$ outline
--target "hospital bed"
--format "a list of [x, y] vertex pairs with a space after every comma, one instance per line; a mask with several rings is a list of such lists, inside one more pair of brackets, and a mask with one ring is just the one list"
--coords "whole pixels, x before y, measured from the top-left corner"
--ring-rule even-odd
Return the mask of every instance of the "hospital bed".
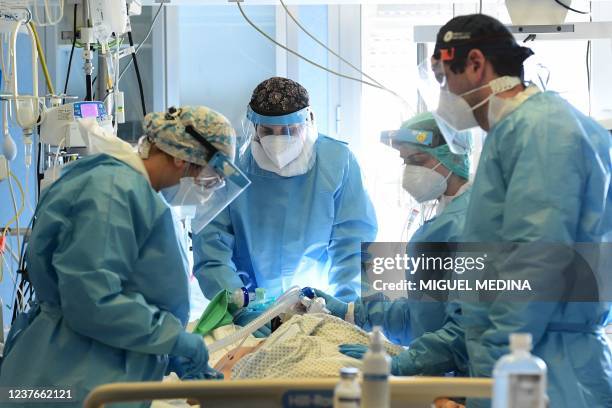
[[[337, 379], [307, 379], [305, 380], [247, 380], [225, 381], [192, 381], [163, 383], [151, 382], [119, 383], [103, 385], [93, 390], [85, 401], [84, 408], [100, 408], [110, 403], [134, 401], [166, 400], [179, 398], [199, 401], [202, 408], [230, 408], [247, 406], [251, 408], [332, 407], [333, 390], [337, 383]], [[487, 379], [432, 377], [391, 378], [392, 407], [413, 408], [429, 408], [434, 400], [439, 397], [491, 398], [493, 380]]]

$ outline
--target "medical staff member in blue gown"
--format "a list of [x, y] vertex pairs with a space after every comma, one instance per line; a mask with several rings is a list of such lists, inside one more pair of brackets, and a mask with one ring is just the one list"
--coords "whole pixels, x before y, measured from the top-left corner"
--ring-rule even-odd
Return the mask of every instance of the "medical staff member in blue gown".
[[[489, 16], [480, 14], [455, 17], [439, 30], [432, 62], [433, 73], [441, 84], [439, 105], [435, 116], [447, 140], [456, 151], [460, 151], [463, 140], [455, 137], [457, 131], [478, 126], [488, 132], [473, 185], [464, 228], [464, 241], [488, 243], [513, 242], [531, 244], [519, 246], [493, 265], [502, 279], [531, 280], [534, 301], [514, 300], [502, 294], [497, 300], [485, 303], [462, 302], [461, 326], [465, 334], [471, 376], [490, 377], [495, 362], [508, 351], [509, 334], [519, 332], [531, 333], [533, 339], [533, 353], [543, 359], [548, 367], [548, 392], [551, 407], [560, 408], [612, 407], [612, 351], [602, 326], [610, 310], [609, 293], [599, 300], [596, 295], [582, 302], [556, 301], [546, 298], [547, 294], [572, 289], [564, 287], [575, 261], [572, 250], [573, 243], [588, 243], [595, 258], [609, 259], [612, 236], [612, 140], [609, 132], [553, 92], [542, 92], [535, 86], [525, 86], [522, 80], [523, 62], [533, 53], [527, 48], [521, 47], [503, 24]], [[611, 277], [608, 270], [598, 272], [608, 274], [597, 278], [605, 282]], [[480, 406], [483, 402], [471, 401], [469, 406]], [[562, 252], [559, 243], [566, 246]]]
[[[460, 375], [467, 375], [467, 366], [465, 349], [462, 333], [457, 323], [459, 312], [458, 303], [444, 301], [403, 299], [391, 301], [374, 298], [364, 299], [348, 304], [316, 289], [316, 294], [326, 299], [327, 308], [336, 316], [354, 323], [368, 331], [374, 326], [382, 326], [385, 335], [396, 344], [410, 345], [410, 349], [392, 358], [392, 374], [397, 375], [443, 375], [451, 372]], [[403, 123], [401, 129], [390, 136], [391, 145], [398, 150], [405, 163], [403, 186], [417, 202], [424, 203], [437, 200], [436, 215], [418, 228], [411, 238], [407, 250], [409, 254], [418, 253], [418, 243], [439, 243], [436, 247], [443, 249], [444, 243], [459, 241], [462, 231], [470, 195], [469, 170], [469, 154], [452, 154], [431, 113], [422, 113]], [[342, 352], [359, 360], [367, 350], [367, 345], [347, 344], [340, 347]]]
[[[323, 285], [326, 290], [344, 299], [354, 299], [359, 288], [361, 241], [374, 241], [377, 230], [375, 212], [363, 185], [359, 164], [346, 144], [318, 133], [307, 90], [299, 84], [289, 79], [274, 77], [259, 84], [254, 91], [248, 109], [245, 132], [253, 139], [237, 163], [253, 183], [248, 190], [226, 209], [193, 240], [194, 258], [194, 272], [206, 297], [211, 298], [222, 289], [234, 290], [248, 285], [251, 292], [257, 287], [266, 289], [268, 295], [276, 297], [293, 285], [306, 286]], [[238, 317], [236, 323], [244, 325], [250, 318]]]
[[[13, 325], [5, 349], [0, 374], [0, 386], [15, 389], [70, 389], [74, 402], [51, 401], [51, 406], [81, 406], [86, 395], [96, 386], [107, 383], [125, 381], [160, 381], [172, 360], [172, 368], [185, 378], [205, 378], [217, 375], [208, 365], [208, 353], [201, 336], [185, 332], [189, 311], [188, 273], [185, 254], [181, 252], [170, 208], [157, 192], [179, 183], [193, 186], [179, 193], [182, 202], [213, 204], [219, 183], [232, 182], [217, 171], [216, 164], [230, 166], [235, 147], [235, 132], [225, 117], [205, 107], [185, 107], [147, 115], [144, 121], [145, 135], [140, 143], [140, 155], [128, 144], [113, 136], [114, 141], [99, 139], [113, 153], [88, 156], [69, 165], [60, 178], [43, 192], [38, 205], [26, 255], [27, 271], [35, 292], [36, 304]], [[23, 401], [16, 401], [14, 406], [24, 407]]]

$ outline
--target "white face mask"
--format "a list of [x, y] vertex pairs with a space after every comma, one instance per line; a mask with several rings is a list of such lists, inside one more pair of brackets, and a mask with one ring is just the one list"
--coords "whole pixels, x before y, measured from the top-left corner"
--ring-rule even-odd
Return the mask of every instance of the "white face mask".
[[435, 167], [431, 169], [426, 167], [414, 165], [406, 165], [404, 171], [402, 183], [403, 187], [418, 203], [422, 203], [436, 199], [443, 195], [448, 188], [447, 181], [451, 174], [450, 172], [446, 178], [435, 170], [442, 163], [438, 163]]
[[477, 109], [469, 106], [469, 105], [462, 96], [453, 93], [447, 90], [441, 90], [438, 107], [435, 113], [455, 131], [461, 131], [470, 129], [479, 126], [473, 114], [473, 109]]
[[[456, 131], [461, 131], [470, 129], [479, 126], [473, 114], [473, 111], [484, 105], [497, 94], [507, 91], [521, 84], [521, 80], [517, 77], [504, 76], [495, 79], [485, 85], [476, 88], [460, 95], [457, 95], [447, 90], [441, 89], [439, 105], [435, 113]], [[482, 101], [471, 107], [463, 97], [472, 93], [490, 86], [492, 91], [490, 95]]]
[[284, 168], [288, 164], [300, 156], [304, 146], [304, 139], [298, 136], [270, 135], [261, 138], [260, 143], [264, 151], [270, 160], [280, 169]]
[[189, 206], [198, 206], [203, 204], [210, 199], [215, 190], [205, 188], [195, 182], [194, 177], [184, 177], [180, 179], [180, 184], [176, 186], [171, 187], [162, 190], [162, 193], [170, 205], [174, 207]]
[[[299, 137], [300, 141], [295, 146], [291, 143], [281, 142], [271, 142], [265, 146], [261, 143], [254, 140], [251, 143], [251, 153], [258, 167], [264, 170], [275, 173], [283, 177], [290, 177], [302, 175], [308, 172], [314, 165], [316, 158], [315, 144], [318, 137], [316, 126], [310, 126], [304, 133], [304, 137]], [[273, 151], [281, 152], [282, 159], [281, 161], [277, 154], [274, 162], [270, 157], [274, 156]], [[269, 135], [260, 139], [263, 141], [270, 137], [274, 137], [274, 135]], [[297, 155], [293, 157], [298, 149], [299, 146], [299, 151]], [[278, 166], [284, 163], [283, 167]]]

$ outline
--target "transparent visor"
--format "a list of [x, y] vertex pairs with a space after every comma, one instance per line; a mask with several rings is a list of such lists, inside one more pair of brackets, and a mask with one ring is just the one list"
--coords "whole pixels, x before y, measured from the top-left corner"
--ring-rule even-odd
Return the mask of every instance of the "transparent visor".
[[442, 61], [428, 59], [422, 62], [418, 67], [417, 90], [422, 101], [426, 106], [428, 111], [434, 111], [437, 107], [439, 102], [440, 92], [443, 90], [448, 90], [447, 81]]
[[279, 150], [283, 145], [288, 147], [302, 142], [309, 138], [316, 138], [316, 129], [311, 108], [307, 107], [291, 114], [279, 116], [269, 116], [261, 115], [255, 112], [249, 107], [245, 116], [242, 122], [244, 139], [241, 143], [240, 155], [244, 153], [251, 142], [259, 143], [268, 146], [272, 146], [274, 150]]
[[223, 153], [217, 152], [209, 161], [196, 177], [182, 177], [177, 193], [169, 203], [176, 208], [181, 218], [191, 218], [192, 233], [197, 234], [244, 190], [248, 187], [250, 181], [230, 159]]
[[464, 154], [469, 152], [471, 147], [471, 130], [478, 126], [473, 115], [470, 107], [462, 97], [449, 91], [443, 62], [438, 60], [426, 60], [418, 66], [417, 90], [421, 101], [425, 106], [426, 111], [432, 112], [437, 124], [451, 151], [456, 154]]

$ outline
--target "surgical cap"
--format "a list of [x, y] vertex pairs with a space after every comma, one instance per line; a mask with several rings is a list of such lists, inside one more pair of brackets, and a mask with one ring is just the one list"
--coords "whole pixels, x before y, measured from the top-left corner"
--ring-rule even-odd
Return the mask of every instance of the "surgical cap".
[[166, 112], [149, 113], [144, 119], [143, 126], [146, 135], [140, 140], [139, 151], [141, 157], [148, 158], [151, 145], [153, 144], [159, 149], [173, 157], [205, 167], [210, 154], [203, 145], [186, 131], [186, 127], [190, 125], [221, 152], [233, 160], [235, 152], [236, 135], [228, 119], [221, 114], [209, 108], [202, 106], [186, 106], [179, 109], [171, 108]]
[[461, 60], [466, 58], [470, 50], [479, 49], [485, 56], [502, 55], [516, 59], [519, 64], [535, 53], [531, 49], [520, 45], [506, 26], [495, 18], [483, 14], [459, 15], [446, 23], [438, 32], [433, 57], [440, 60], [443, 51], [454, 60]]
[[253, 111], [261, 115], [268, 116], [280, 116], [290, 114], [309, 106], [309, 95], [306, 89], [298, 83], [289, 79], [280, 77], [272, 77], [258, 85], [253, 92], [251, 100], [249, 105]]
[[411, 147], [429, 154], [436, 158], [444, 166], [455, 174], [467, 180], [469, 178], [470, 160], [468, 154], [455, 154], [451, 152], [449, 147], [441, 133], [432, 114], [428, 112], [417, 115], [402, 124], [401, 129], [405, 129], [430, 132], [433, 134], [431, 147], [414, 143], [410, 141], [402, 140], [401, 137], [395, 140], [394, 143], [406, 143], [411, 145]]

